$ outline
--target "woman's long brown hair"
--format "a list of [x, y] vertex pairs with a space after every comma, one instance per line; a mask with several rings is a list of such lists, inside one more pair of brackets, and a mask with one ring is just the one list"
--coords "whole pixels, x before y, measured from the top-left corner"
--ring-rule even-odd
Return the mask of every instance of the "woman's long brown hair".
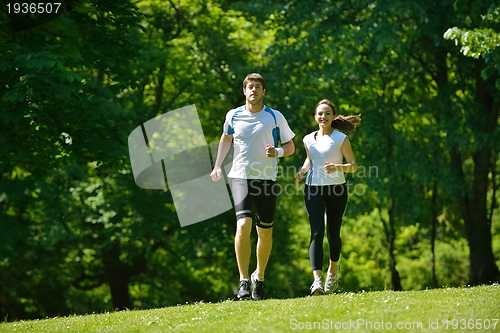
[[[347, 133], [355, 131], [357, 126], [361, 120], [360, 115], [345, 116], [341, 115], [337, 115], [332, 122], [332, 127], [341, 131]], [[334, 115], [336, 115], [337, 111], [335, 106], [332, 102], [327, 99], [323, 99], [317, 103], [315, 110], [315, 114], [318, 106], [324, 104], [332, 108]]]

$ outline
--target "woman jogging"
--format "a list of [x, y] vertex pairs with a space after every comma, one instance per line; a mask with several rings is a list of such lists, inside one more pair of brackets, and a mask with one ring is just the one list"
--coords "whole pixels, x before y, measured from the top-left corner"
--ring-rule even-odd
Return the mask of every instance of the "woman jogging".
[[[324, 98], [316, 105], [314, 117], [319, 126], [318, 130], [306, 135], [303, 140], [307, 156], [302, 168], [296, 175], [296, 181], [300, 182], [306, 172], [304, 198], [311, 228], [311, 236], [309, 248], [309, 255], [313, 273], [314, 281], [310, 288], [311, 295], [320, 295], [325, 293], [332, 293], [338, 286], [339, 281], [338, 276], [340, 269], [338, 262], [340, 255], [341, 245], [340, 230], [344, 213], [348, 199], [348, 191], [344, 175], [345, 172], [356, 172], [357, 167], [349, 139], [345, 133], [354, 131], [360, 120], [360, 115], [352, 116], [336, 116], [336, 109], [333, 103]], [[325, 208], [326, 210], [326, 232], [328, 241], [330, 262], [324, 288], [322, 282], [323, 242], [325, 230]], [[342, 163], [345, 158], [346, 163]]]

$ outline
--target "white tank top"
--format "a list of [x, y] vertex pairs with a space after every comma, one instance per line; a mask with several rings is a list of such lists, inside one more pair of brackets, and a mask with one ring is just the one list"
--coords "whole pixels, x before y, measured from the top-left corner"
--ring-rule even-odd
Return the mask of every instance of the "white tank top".
[[309, 151], [310, 163], [310, 167], [305, 180], [306, 185], [326, 185], [341, 184], [345, 183], [344, 173], [339, 171], [328, 174], [324, 168], [325, 162], [339, 163], [339, 164], [343, 163], [343, 155], [341, 151], [341, 146], [344, 140], [347, 136], [338, 130], [334, 130], [330, 136], [320, 138], [316, 137], [317, 131], [310, 133], [304, 137], [303, 142]]

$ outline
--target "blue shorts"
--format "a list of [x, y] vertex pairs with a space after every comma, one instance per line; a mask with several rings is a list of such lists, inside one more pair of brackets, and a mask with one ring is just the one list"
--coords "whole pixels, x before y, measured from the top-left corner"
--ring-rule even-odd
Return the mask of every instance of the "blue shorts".
[[276, 182], [272, 180], [248, 179], [242, 179], [234, 178], [231, 183], [234, 206], [237, 220], [244, 217], [248, 217], [253, 218], [253, 208], [255, 208], [255, 217], [257, 226], [264, 228], [273, 228], [274, 217], [276, 208], [277, 189]]

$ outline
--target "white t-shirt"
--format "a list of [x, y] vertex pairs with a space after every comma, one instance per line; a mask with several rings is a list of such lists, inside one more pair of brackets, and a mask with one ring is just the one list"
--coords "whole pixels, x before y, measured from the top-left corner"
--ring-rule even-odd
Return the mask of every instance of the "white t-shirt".
[[275, 146], [275, 141], [273, 137], [273, 130], [277, 127], [279, 128], [281, 144], [287, 142], [293, 138], [295, 134], [290, 128], [285, 118], [281, 112], [267, 108], [264, 106], [262, 110], [255, 113], [248, 111], [243, 107], [230, 110], [226, 115], [223, 131], [227, 135], [233, 135], [234, 154], [232, 166], [228, 175], [229, 178], [252, 179], [276, 180], [278, 159], [267, 157], [265, 149], [267, 144]]
[[309, 151], [310, 163], [310, 167], [305, 180], [306, 185], [326, 185], [341, 184], [345, 183], [344, 173], [339, 171], [328, 174], [324, 168], [326, 162], [339, 163], [339, 164], [343, 163], [343, 155], [341, 151], [341, 146], [344, 140], [347, 136], [340, 131], [334, 130], [330, 136], [323, 137], [320, 139], [315, 136], [317, 131], [311, 133], [305, 136], [303, 140], [306, 147]]

